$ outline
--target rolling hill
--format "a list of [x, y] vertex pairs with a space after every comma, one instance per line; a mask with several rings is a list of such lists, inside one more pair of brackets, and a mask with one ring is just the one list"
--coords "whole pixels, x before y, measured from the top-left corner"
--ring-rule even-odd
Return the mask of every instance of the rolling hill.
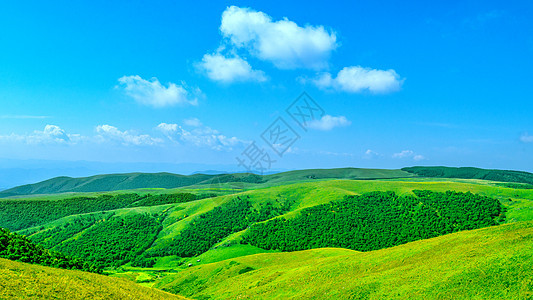
[[187, 187], [218, 187], [227, 183], [241, 183], [238, 188], [259, 188], [299, 182], [335, 179], [369, 180], [374, 179], [396, 179], [417, 177], [475, 179], [503, 182], [528, 184], [526, 186], [520, 185], [516, 188], [533, 188], [533, 174], [528, 172], [501, 170], [491, 170], [475, 168], [427, 167], [408, 167], [400, 170], [347, 168], [327, 169], [312, 169], [291, 171], [267, 175], [260, 175], [245, 173], [211, 175], [205, 174], [181, 175], [169, 173], [134, 173], [99, 175], [95, 176], [78, 178], [64, 177], [58, 177], [37, 183], [16, 187], [0, 192], [0, 198], [17, 196], [67, 193], [80, 193], [103, 192], [140, 189], [171, 189]]
[[193, 267], [168, 276], [156, 283], [155, 287], [199, 299], [532, 299], [533, 292], [533, 221], [510, 224], [456, 233], [371, 252], [363, 252], [334, 248], [327, 248], [285, 253], [256, 254]]
[[[399, 170], [334, 169], [294, 171], [264, 176], [245, 174], [205, 175], [207, 179], [179, 188], [21, 196], [0, 200], [0, 227], [8, 227], [49, 249], [96, 262], [112, 277], [124, 278], [147, 287], [154, 287], [196, 299], [287, 299], [328, 299], [332, 297], [351, 299], [408, 298], [453, 298], [450, 290], [457, 290], [460, 297], [478, 299], [528, 297], [531, 284], [519, 276], [531, 276], [522, 267], [530, 262], [531, 231], [533, 216], [533, 189], [504, 185], [500, 182], [476, 179], [429, 178]], [[502, 291], [489, 291], [488, 285], [504, 286], [508, 287]], [[510, 257], [503, 257], [506, 246]]]
[[211, 186], [232, 182], [241, 182], [253, 185], [271, 186], [289, 182], [295, 182], [326, 179], [374, 179], [410, 177], [415, 176], [409, 172], [398, 170], [363, 169], [351, 168], [342, 168], [340, 169], [316, 169], [292, 171], [264, 176], [246, 173], [236, 174], [208, 175], [204, 174], [182, 175], [167, 173], [135, 173], [100, 175], [80, 178], [58, 177], [37, 183], [16, 187], [0, 192], [0, 198], [13, 196], [43, 194], [50, 194], [74, 192], [101, 192], [150, 188], [150, 189], [159, 188], [169, 189], [197, 185]]

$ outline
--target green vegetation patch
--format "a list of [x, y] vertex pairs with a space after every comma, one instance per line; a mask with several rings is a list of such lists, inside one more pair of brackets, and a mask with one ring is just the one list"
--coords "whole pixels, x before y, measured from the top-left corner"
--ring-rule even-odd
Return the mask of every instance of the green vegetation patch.
[[5, 258], [10, 260], [28, 263], [67, 269], [74, 269], [97, 273], [101, 273], [102, 270], [93, 263], [77, 258], [72, 258], [61, 253], [48, 250], [39, 245], [35, 244], [23, 236], [13, 233], [6, 229], [0, 228], [0, 258]]
[[153, 216], [146, 214], [138, 214], [136, 215], [128, 215], [121, 217], [113, 217], [99, 221], [93, 226], [85, 230], [79, 235], [55, 246], [53, 249], [68, 254], [73, 255], [97, 262], [101, 265], [107, 267], [112, 266], [117, 267], [133, 260], [151, 246], [162, 227], [161, 222]]
[[176, 237], [171, 239], [165, 246], [150, 251], [152, 256], [161, 256], [176, 255], [182, 257], [189, 257], [198, 255], [207, 251], [213, 246], [224, 238], [231, 234], [245, 229], [253, 223], [270, 219], [280, 215], [290, 210], [291, 204], [290, 202], [278, 200], [273, 202], [267, 202], [258, 204], [256, 209], [253, 205], [248, 196], [242, 198], [238, 197], [217, 207], [201, 215], [186, 226]]
[[475, 229], [499, 224], [505, 220], [504, 209], [499, 201], [495, 199], [470, 193], [447, 192], [446, 193], [416, 190], [414, 195], [399, 196], [392, 192], [373, 192], [355, 196], [348, 196], [342, 200], [303, 209], [299, 215], [291, 219], [277, 218], [266, 222], [253, 225], [243, 236], [242, 242], [264, 249], [275, 249], [283, 251], [291, 251], [329, 247], [337, 247], [363, 251], [368, 251], [390, 247], [413, 241], [430, 238], [458, 231]]
[[129, 207], [152, 206], [177, 203], [182, 203], [215, 196], [211, 194], [205, 194], [197, 195], [189, 193], [181, 193], [154, 195], [149, 194], [141, 195], [134, 193], [128, 193], [126, 194], [102, 195], [95, 197], [76, 197], [57, 200], [0, 200], [0, 226], [15, 231], [41, 225], [71, 215], [83, 214], [101, 211], [106, 211]]

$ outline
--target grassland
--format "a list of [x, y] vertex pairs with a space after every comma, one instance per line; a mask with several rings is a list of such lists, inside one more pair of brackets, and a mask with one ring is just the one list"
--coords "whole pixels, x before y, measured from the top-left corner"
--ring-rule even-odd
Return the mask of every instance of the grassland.
[[505, 225], [457, 233], [380, 250], [362, 253], [343, 249], [318, 249], [288, 253], [256, 254], [190, 268], [166, 277], [154, 286], [173, 292], [191, 296], [197, 299], [530, 299], [533, 295], [533, 222], [520, 222]]
[[11, 260], [0, 259], [0, 299], [84, 299], [100, 299], [104, 300], [117, 299], [187, 299], [180, 296], [174, 295], [158, 290], [141, 286], [133, 282], [127, 280], [78, 271], [66, 270], [52, 268], [10, 261]]
[[[175, 256], [159, 257], [152, 268], [132, 267], [130, 263], [106, 272], [112, 277], [119, 277], [147, 287], [155, 287], [196, 299], [315, 299], [341, 298], [346, 299], [421, 298], [522, 299], [531, 298], [532, 274], [527, 266], [533, 264], [531, 259], [533, 207], [533, 189], [480, 179], [444, 178], [406, 177], [405, 171], [382, 172], [382, 170], [339, 169], [333, 170], [308, 170], [269, 175], [269, 179], [261, 182], [232, 182], [230, 177], [212, 184], [196, 184], [175, 188], [155, 188], [128, 190], [141, 194], [187, 192], [197, 193], [214, 192], [221, 196], [182, 203], [144, 207], [124, 208], [108, 211], [118, 217], [140, 214], [164, 214], [163, 227], [147, 252], [161, 248], [203, 214], [238, 197], [247, 197], [256, 206], [274, 199], [283, 199], [293, 203], [290, 211], [279, 217], [290, 218], [296, 216], [305, 208], [342, 199], [345, 195], [357, 195], [373, 191], [392, 191], [400, 195], [407, 195], [416, 190], [471, 192], [498, 199], [507, 209], [506, 225], [453, 234], [386, 249], [362, 253], [343, 249], [319, 249], [286, 253], [265, 250], [240, 243], [245, 230], [228, 235], [206, 252], [196, 257], [182, 258]], [[31, 235], [71, 223], [83, 215], [72, 215], [21, 232]], [[66, 193], [41, 196], [16, 196], [20, 200], [46, 200], [53, 201], [79, 195], [96, 196], [103, 192]], [[104, 194], [119, 194], [125, 191], [111, 191]], [[9, 291], [16, 286], [5, 286]]]

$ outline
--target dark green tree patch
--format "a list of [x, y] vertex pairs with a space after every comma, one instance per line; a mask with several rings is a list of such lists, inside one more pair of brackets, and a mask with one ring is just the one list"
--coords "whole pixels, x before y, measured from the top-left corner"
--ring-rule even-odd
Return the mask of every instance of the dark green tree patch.
[[253, 225], [243, 236], [243, 242], [265, 249], [275, 249], [285, 251], [292, 251], [326, 247], [337, 247], [363, 251], [369, 251], [398, 245], [417, 240], [430, 238], [458, 231], [475, 229], [499, 224], [505, 220], [504, 209], [498, 200], [470, 193], [419, 191], [414, 191], [415, 196], [399, 196], [392, 192], [373, 192], [358, 196], [347, 196], [343, 200], [303, 209], [297, 217], [290, 219], [279, 218]]
[[53, 267], [67, 269], [73, 269], [97, 273], [102, 273], [102, 268], [96, 264], [79, 258], [70, 257], [58, 252], [48, 250], [39, 245], [35, 244], [23, 236], [13, 233], [6, 229], [0, 228], [0, 257], [16, 261]]

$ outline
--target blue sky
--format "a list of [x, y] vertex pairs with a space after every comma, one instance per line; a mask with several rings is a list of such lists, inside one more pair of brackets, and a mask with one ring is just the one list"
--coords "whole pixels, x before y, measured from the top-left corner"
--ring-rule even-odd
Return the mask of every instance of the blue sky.
[[[83, 1], [26, 2], [22, 5], [14, 1], [0, 4], [0, 160], [45, 160], [120, 163], [158, 163], [157, 171], [165, 171], [164, 164], [197, 163], [237, 168], [237, 161], [252, 141], [275, 161], [269, 169], [349, 167], [396, 168], [415, 165], [472, 166], [533, 171], [532, 73], [533, 67], [533, 3], [529, 1], [443, 1], [427, 3], [383, 1], [322, 2], [256, 1], [200, 1], [179, 3], [172, 1]], [[301, 137], [278, 155], [260, 135], [279, 117]], [[302, 129], [285, 110], [305, 90], [323, 110], [323, 114], [311, 117]]]

